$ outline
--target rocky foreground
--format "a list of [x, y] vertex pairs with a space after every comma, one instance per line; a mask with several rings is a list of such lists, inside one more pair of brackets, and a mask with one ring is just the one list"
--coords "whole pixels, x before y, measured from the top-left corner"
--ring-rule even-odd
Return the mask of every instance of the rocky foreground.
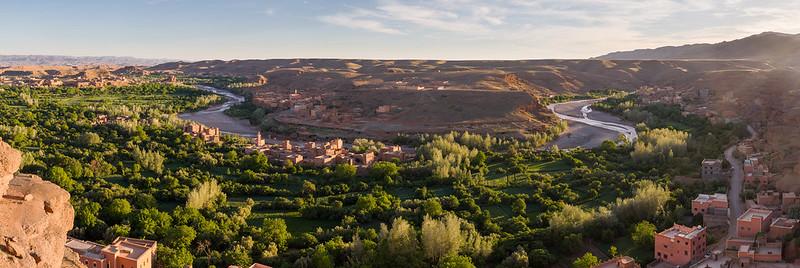
[[[24, 174], [15, 174], [20, 168], [22, 157], [21, 153], [0, 140], [0, 192], [2, 196], [0, 200], [0, 267], [62, 267], [62, 261], [65, 257], [64, 253], [67, 232], [73, 228], [74, 212], [73, 208], [69, 202], [70, 194], [56, 185], [43, 180], [39, 176]], [[79, 267], [80, 263], [77, 264], [69, 267]]]

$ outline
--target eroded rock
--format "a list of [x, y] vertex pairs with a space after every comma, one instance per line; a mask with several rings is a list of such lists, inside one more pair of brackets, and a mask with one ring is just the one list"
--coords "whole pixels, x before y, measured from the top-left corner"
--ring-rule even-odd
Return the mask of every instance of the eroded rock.
[[18, 174], [14, 175], [19, 169], [21, 162], [21, 153], [0, 140], [0, 191], [1, 196], [0, 201], [0, 267], [37, 267], [50, 268], [61, 267], [64, 256], [66, 237], [67, 232], [73, 227], [74, 211], [69, 201], [69, 193], [52, 183], [43, 180], [36, 175]]

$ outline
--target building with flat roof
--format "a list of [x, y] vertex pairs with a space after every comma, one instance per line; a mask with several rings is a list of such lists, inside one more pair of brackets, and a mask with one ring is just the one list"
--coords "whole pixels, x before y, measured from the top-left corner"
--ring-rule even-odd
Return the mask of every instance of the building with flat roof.
[[699, 194], [697, 198], [692, 201], [692, 214], [694, 215], [706, 213], [709, 208], [719, 208], [728, 209], [728, 197], [724, 194], [717, 193], [715, 194]]
[[155, 267], [157, 245], [157, 241], [130, 238], [124, 237], [118, 237], [109, 245], [105, 246], [92, 242], [69, 238], [65, 245], [77, 253], [80, 257], [80, 261], [89, 268], [150, 268]]
[[722, 160], [718, 159], [704, 159], [701, 163], [701, 175], [703, 179], [720, 179], [722, 172]]
[[751, 208], [737, 218], [737, 237], [746, 238], [750, 238], [755, 237], [759, 233], [766, 233], [768, 230], [774, 216], [773, 211], [768, 209]]
[[594, 268], [640, 268], [641, 266], [637, 263], [635, 261], [632, 257], [626, 256], [620, 256], [608, 260], [604, 262], [593, 267]]
[[703, 257], [706, 247], [706, 228], [701, 226], [689, 227], [677, 224], [674, 224], [673, 226], [655, 235], [655, 259], [672, 265], [681, 266], [686, 265]]
[[102, 268], [106, 267], [105, 256], [101, 254], [101, 250], [103, 249], [104, 245], [103, 245], [89, 241], [79, 240], [68, 236], [65, 246], [75, 252], [79, 255], [79, 261], [89, 268]]
[[756, 194], [756, 203], [759, 205], [772, 208], [778, 208], [781, 204], [782, 199], [781, 197], [781, 193], [770, 190], [766, 191], [761, 191]]
[[783, 217], [779, 217], [774, 219], [770, 225], [769, 230], [766, 237], [770, 240], [782, 240], [788, 235], [794, 234], [794, 233], [798, 228], [798, 224], [800, 221], [796, 219], [791, 219]]
[[780, 262], [782, 259], [782, 242], [777, 242], [775, 243], [768, 243], [760, 244], [755, 246], [749, 245], [744, 245], [740, 246], [737, 253], [740, 263], [765, 262]]

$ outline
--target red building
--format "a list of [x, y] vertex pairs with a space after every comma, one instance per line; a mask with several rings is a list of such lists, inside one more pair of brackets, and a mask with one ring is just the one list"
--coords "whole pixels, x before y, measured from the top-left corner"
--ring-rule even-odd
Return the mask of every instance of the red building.
[[686, 265], [702, 257], [706, 249], [706, 229], [701, 226], [689, 227], [677, 224], [655, 235], [655, 259], [661, 261], [674, 265]]
[[759, 233], [766, 233], [768, 230], [774, 216], [773, 210], [754, 208], [750, 208], [737, 219], [737, 237], [744, 238], [753, 238]]
[[105, 246], [96, 243], [70, 238], [67, 240], [66, 247], [76, 252], [80, 257], [80, 262], [84, 264], [89, 268], [150, 268], [155, 267], [157, 241], [128, 238], [126, 237], [118, 237], [112, 244]]
[[710, 208], [723, 209], [728, 210], [728, 200], [726, 194], [716, 194], [711, 195], [705, 194], [699, 194], [697, 198], [692, 201], [692, 215], [705, 214]]

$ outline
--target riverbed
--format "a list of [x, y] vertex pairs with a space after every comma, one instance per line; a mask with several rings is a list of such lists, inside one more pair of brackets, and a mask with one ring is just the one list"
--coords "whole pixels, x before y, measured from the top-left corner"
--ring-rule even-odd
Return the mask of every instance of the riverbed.
[[630, 143], [634, 141], [638, 138], [635, 128], [616, 116], [606, 113], [592, 110], [590, 105], [603, 99], [593, 99], [589, 100], [583, 100], [560, 103], [548, 105], [548, 108], [561, 119], [568, 121], [569, 129], [558, 138], [546, 146], [556, 145], [560, 148], [567, 149], [579, 147], [586, 148], [592, 148], [600, 146], [605, 140], [616, 140], [622, 133]]
[[219, 128], [222, 133], [247, 137], [255, 137], [259, 130], [259, 128], [250, 124], [248, 120], [231, 117], [223, 112], [234, 105], [245, 102], [245, 98], [229, 91], [207, 86], [199, 86], [196, 88], [222, 96], [227, 99], [224, 103], [216, 105], [200, 111], [188, 113], [179, 114], [179, 117], [185, 120], [195, 121], [209, 127]]

